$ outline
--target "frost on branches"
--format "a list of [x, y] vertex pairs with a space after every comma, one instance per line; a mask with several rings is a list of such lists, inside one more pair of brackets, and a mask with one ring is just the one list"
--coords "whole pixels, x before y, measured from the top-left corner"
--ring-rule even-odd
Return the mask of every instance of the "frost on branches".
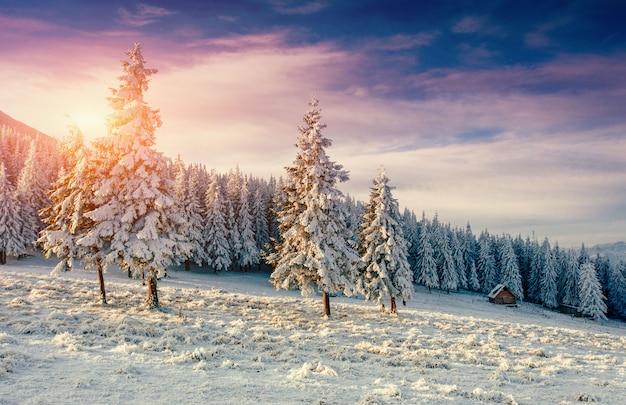
[[390, 313], [396, 313], [396, 299], [404, 301], [412, 299], [413, 281], [413, 275], [407, 257], [408, 244], [404, 237], [401, 218], [397, 200], [392, 197], [391, 188], [388, 184], [389, 180], [383, 168], [381, 168], [378, 177], [374, 178], [374, 183], [362, 222], [361, 237], [362, 243], [360, 248], [361, 258], [364, 268], [357, 278], [356, 282], [357, 290], [364, 295], [366, 300], [371, 300], [384, 307], [383, 302], [386, 296], [390, 296]]
[[84, 143], [82, 134], [78, 128], [72, 126], [70, 136], [63, 145], [62, 150], [63, 157], [68, 167], [67, 172], [61, 172], [53, 186], [53, 191], [49, 194], [50, 205], [41, 210], [40, 214], [47, 226], [41, 233], [37, 243], [48, 258], [55, 256], [60, 260], [52, 274], [72, 270], [75, 260], [82, 262], [84, 269], [96, 269], [98, 277], [101, 303], [106, 303], [106, 293], [104, 283], [102, 262], [103, 258], [103, 251], [92, 246], [87, 247], [77, 243], [90, 232], [93, 226], [93, 221], [84, 214], [94, 208], [92, 187], [94, 179], [94, 166], [88, 164], [89, 152]]
[[348, 243], [350, 236], [340, 206], [344, 200], [344, 196], [337, 188], [337, 182], [348, 180], [348, 173], [339, 164], [332, 162], [326, 154], [325, 148], [330, 147], [333, 141], [324, 137], [321, 132], [326, 126], [320, 122], [321, 117], [317, 99], [312, 97], [309, 110], [303, 117], [305, 125], [299, 127], [300, 135], [296, 144], [298, 151], [292, 166], [286, 168], [286, 179], [282, 188], [283, 198], [280, 202], [278, 214], [279, 227], [282, 238], [273, 252], [267, 256], [267, 261], [275, 267], [270, 280], [277, 289], [299, 288], [303, 295], [313, 295], [316, 287], [323, 295], [325, 317], [330, 314], [328, 294], [343, 290], [348, 296], [353, 293], [356, 265], [359, 259], [357, 253]]
[[21, 254], [25, 253], [25, 243], [20, 233], [21, 225], [21, 219], [19, 215], [18, 202], [14, 195], [13, 188], [8, 180], [4, 162], [0, 162], [0, 264], [6, 264], [6, 255], [17, 257]]
[[108, 100], [113, 111], [107, 119], [109, 136], [97, 140], [94, 144], [95, 149], [93, 163], [97, 169], [94, 184], [94, 196], [95, 208], [85, 214], [95, 222], [91, 232], [79, 241], [82, 245], [105, 251], [105, 265], [116, 264], [132, 273], [144, 273], [148, 280], [148, 302], [150, 306], [158, 306], [156, 283], [157, 277], [165, 275], [164, 270], [175, 258], [189, 255], [190, 248], [183, 233], [184, 219], [178, 212], [173, 194], [174, 186], [167, 173], [167, 159], [153, 148], [155, 141], [155, 131], [161, 124], [158, 110], [151, 109], [144, 100], [144, 92], [148, 90], [149, 77], [158, 71], [146, 68], [139, 43], [127, 52], [130, 61], [122, 61], [123, 73], [119, 78], [120, 84], [117, 89], [111, 89], [112, 95]]
[[579, 292], [580, 304], [578, 309], [582, 314], [587, 315], [595, 319], [601, 319], [606, 320], [607, 307], [605, 302], [605, 298], [602, 294], [602, 287], [599, 280], [593, 263], [589, 262], [584, 262], [580, 267], [580, 277]]

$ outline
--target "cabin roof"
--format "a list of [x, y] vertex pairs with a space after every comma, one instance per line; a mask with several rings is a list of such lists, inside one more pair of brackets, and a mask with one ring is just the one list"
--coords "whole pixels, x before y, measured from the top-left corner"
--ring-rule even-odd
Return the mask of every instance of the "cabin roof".
[[488, 294], [488, 298], [492, 298], [491, 299], [495, 298], [498, 294], [504, 290], [508, 291], [514, 296], [515, 296], [506, 286], [502, 284], [498, 284], [493, 290]]

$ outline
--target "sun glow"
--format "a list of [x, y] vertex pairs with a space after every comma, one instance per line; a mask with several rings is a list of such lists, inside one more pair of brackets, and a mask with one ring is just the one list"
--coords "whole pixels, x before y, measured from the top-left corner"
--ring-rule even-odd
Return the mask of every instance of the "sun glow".
[[79, 110], [71, 114], [68, 114], [69, 121], [69, 125], [76, 125], [86, 137], [98, 137], [106, 134], [105, 114], [99, 112], [82, 110], [84, 111]]

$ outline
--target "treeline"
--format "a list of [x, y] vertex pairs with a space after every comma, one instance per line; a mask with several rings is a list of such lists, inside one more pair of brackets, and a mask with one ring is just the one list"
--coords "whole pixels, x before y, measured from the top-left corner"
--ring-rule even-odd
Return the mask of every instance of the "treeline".
[[[207, 266], [214, 271], [244, 270], [263, 265], [272, 265], [274, 285], [310, 289], [312, 284], [325, 293], [349, 289], [381, 304], [383, 296], [391, 296], [390, 305], [395, 308], [394, 298], [410, 299], [406, 281], [449, 292], [463, 289], [485, 293], [502, 283], [520, 298], [553, 309], [564, 303], [600, 319], [607, 315], [626, 319], [626, 265], [585, 249], [563, 249], [532, 236], [490, 235], [487, 229], [476, 235], [469, 224], [461, 229], [442, 222], [437, 214], [429, 220], [423, 212], [419, 219], [409, 208], [400, 215], [383, 170], [376, 179], [368, 203], [337, 192], [335, 182], [346, 180], [348, 175], [327, 158], [324, 149], [331, 141], [322, 137], [316, 99], [305, 117], [306, 126], [301, 128], [297, 158], [285, 177], [262, 179], [235, 168], [222, 174], [203, 166], [169, 159], [154, 150], [154, 130], [160, 126], [158, 111], [149, 109], [143, 100], [149, 77], [157, 70], [145, 68], [138, 44], [125, 64], [120, 86], [112, 92], [109, 136], [86, 145], [78, 128], [60, 145], [28, 136], [4, 125], [0, 133], [0, 262], [5, 263], [7, 254], [18, 257], [37, 247], [61, 260], [54, 271], [71, 270], [76, 260], [99, 273], [101, 299], [106, 302], [103, 274], [107, 267], [114, 264], [131, 275], [144, 275], [148, 281], [148, 300], [151, 305], [158, 304], [156, 281], [171, 264]], [[324, 281], [315, 272], [295, 274], [293, 267], [306, 267], [306, 263], [325, 260], [324, 256], [351, 256], [349, 260], [338, 261], [336, 274], [346, 273], [325, 290]], [[319, 239], [331, 241], [322, 248], [309, 242]], [[305, 249], [322, 250], [305, 258], [301, 253]], [[301, 285], [293, 280], [308, 279]], [[308, 236], [297, 235], [306, 230]]]

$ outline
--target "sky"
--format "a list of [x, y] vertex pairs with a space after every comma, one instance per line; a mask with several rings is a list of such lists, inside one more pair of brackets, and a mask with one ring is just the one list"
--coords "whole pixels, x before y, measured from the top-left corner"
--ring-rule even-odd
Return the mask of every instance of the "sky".
[[347, 194], [365, 201], [380, 166], [384, 166], [401, 207], [463, 228], [469, 222], [474, 232], [545, 237], [565, 248], [626, 240], [626, 1], [549, 1], [255, 0], [177, 1], [0, 0], [0, 111], [58, 139], [69, 134], [68, 125], [75, 121], [89, 140], [106, 135], [109, 88], [117, 87], [125, 52], [139, 41], [148, 67], [160, 70], [152, 79], [146, 98], [149, 105], [160, 110], [163, 126], [157, 130], [157, 149], [172, 158], [179, 155], [188, 163], [200, 163], [224, 173], [236, 167], [257, 177], [281, 176], [294, 159], [298, 129], [313, 94], [319, 99], [326, 136], [334, 141], [327, 154], [350, 172], [350, 180], [339, 187]]

